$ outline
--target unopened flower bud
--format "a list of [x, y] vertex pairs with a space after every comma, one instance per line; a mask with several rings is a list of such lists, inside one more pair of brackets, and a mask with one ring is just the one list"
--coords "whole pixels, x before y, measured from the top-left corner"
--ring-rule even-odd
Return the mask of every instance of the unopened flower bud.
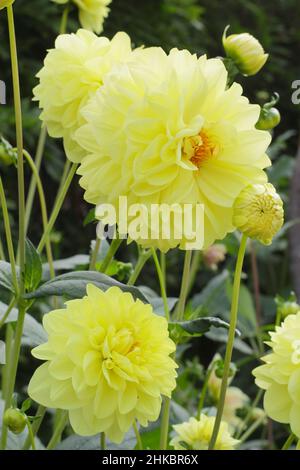
[[1, 136], [0, 137], [0, 165], [9, 166], [17, 163], [17, 153], [12, 147], [8, 141]]
[[225, 245], [219, 244], [214, 244], [204, 251], [203, 256], [203, 261], [206, 266], [210, 269], [214, 271], [216, 271], [218, 267], [218, 264], [224, 261], [227, 251]]
[[250, 76], [257, 74], [267, 61], [268, 57], [259, 41], [254, 37], [248, 33], [234, 34], [226, 36], [227, 31], [229, 27], [227, 27], [224, 32], [223, 37], [223, 44], [227, 57], [233, 60], [236, 66], [243, 75]]
[[261, 111], [259, 119], [256, 125], [256, 128], [260, 130], [271, 130], [277, 126], [278, 126], [281, 120], [281, 116], [279, 110], [273, 106], [279, 101], [279, 97], [278, 93], [275, 93], [273, 98], [261, 108]]
[[273, 238], [283, 225], [284, 216], [283, 203], [280, 197], [271, 183], [261, 184], [250, 185], [244, 188], [236, 199], [233, 206], [233, 225], [242, 232], [249, 237], [257, 240], [266, 245], [271, 244]]
[[20, 434], [25, 429], [26, 425], [26, 415], [20, 410], [16, 408], [10, 408], [5, 411], [4, 418], [4, 423], [10, 431], [14, 433], [15, 434]]

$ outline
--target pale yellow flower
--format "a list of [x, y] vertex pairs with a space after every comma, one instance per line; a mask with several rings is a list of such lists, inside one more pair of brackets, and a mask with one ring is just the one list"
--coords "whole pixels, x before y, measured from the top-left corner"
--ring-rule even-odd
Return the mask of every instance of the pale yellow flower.
[[148, 422], [157, 420], [161, 409], [162, 395], [169, 397], [176, 384], [176, 364], [170, 356], [176, 347], [169, 337], [167, 321], [154, 313], [151, 306], [134, 299], [131, 294], [122, 292], [119, 288], [113, 287], [104, 292], [92, 285], [88, 285], [86, 298], [66, 302], [66, 309], [55, 310], [44, 316], [43, 325], [49, 336], [48, 342], [34, 349], [32, 355], [46, 362], [36, 370], [29, 384], [28, 393], [36, 402], [51, 408], [60, 408], [69, 411], [70, 422], [75, 432], [80, 435], [92, 435], [103, 432], [114, 442], [120, 442], [136, 418], [142, 426], [147, 426]]
[[82, 108], [103, 83], [103, 78], [116, 63], [127, 59], [131, 52], [130, 37], [126, 34], [121, 32], [116, 34], [111, 41], [104, 37], [99, 37], [91, 32], [81, 29], [75, 34], [65, 34], [58, 37], [55, 43], [55, 48], [50, 50], [45, 59], [44, 66], [38, 74], [40, 83], [34, 90], [35, 100], [39, 101], [39, 105], [42, 110], [40, 117], [47, 127], [49, 134], [53, 137], [63, 137], [65, 149], [68, 158], [74, 162], [79, 162], [85, 153], [74, 140], [73, 136], [78, 127], [85, 122], [80, 113]]
[[227, 56], [231, 58], [242, 74], [250, 76], [258, 73], [265, 64], [269, 56], [264, 50], [259, 41], [254, 37], [248, 33], [234, 34], [226, 36], [228, 26], [225, 30], [223, 37], [223, 45]]
[[288, 316], [281, 325], [276, 327], [276, 331], [270, 333], [271, 341], [266, 343], [271, 347], [272, 351], [261, 359], [266, 363], [254, 369], [253, 373], [256, 379], [256, 384], [266, 391], [264, 398], [264, 408], [269, 417], [281, 423], [285, 423], [290, 424], [292, 432], [300, 439], [300, 312], [296, 314]]
[[[80, 183], [85, 190], [85, 200], [97, 205], [107, 202], [117, 207], [119, 195], [128, 196], [128, 206], [137, 202], [148, 206], [152, 204], [204, 204], [204, 248], [208, 247], [217, 239], [223, 239], [226, 234], [234, 229], [232, 222], [232, 205], [240, 191], [248, 182], [266, 182], [266, 176], [262, 169], [271, 164], [265, 153], [271, 139], [269, 133], [255, 129], [260, 110], [259, 106], [249, 104], [248, 99], [243, 96], [241, 86], [236, 83], [227, 89], [227, 73], [222, 61], [218, 59], [208, 59], [204, 56], [198, 58], [187, 51], [172, 50], [168, 56], [161, 48], [151, 48], [133, 53], [131, 62], [117, 67], [104, 79], [104, 85], [90, 101], [82, 113], [88, 122], [76, 134], [78, 143], [86, 148], [89, 154], [84, 160], [78, 172], [82, 176]], [[187, 241], [186, 236], [179, 240], [171, 236], [169, 240], [143, 240], [137, 237], [138, 243], [157, 246], [164, 251], [176, 246], [185, 249]], [[203, 223], [198, 229], [203, 231]]]
[[0, 10], [1, 10], [13, 4], [14, 2], [14, 0], [0, 0]]
[[[103, 27], [103, 23], [105, 19], [108, 15], [110, 11], [108, 7], [112, 0], [71, 0], [79, 7], [79, 20], [82, 27], [86, 29], [94, 32], [98, 34], [102, 33]], [[65, 4], [70, 0], [51, 0], [56, 3], [61, 4]]]
[[[215, 421], [215, 417], [209, 417], [201, 413], [200, 419], [190, 418], [189, 421], [173, 426], [175, 433], [175, 437], [170, 441], [170, 445], [176, 450], [208, 450], [209, 443], [211, 439]], [[232, 437], [229, 431], [228, 424], [222, 421], [214, 449], [217, 450], [234, 450], [239, 441]]]
[[272, 184], [268, 183], [263, 185], [260, 184], [250, 185], [244, 188], [234, 202], [233, 213], [233, 224], [242, 232], [249, 237], [257, 240], [266, 245], [271, 244], [273, 238], [283, 225], [284, 219], [283, 202]]

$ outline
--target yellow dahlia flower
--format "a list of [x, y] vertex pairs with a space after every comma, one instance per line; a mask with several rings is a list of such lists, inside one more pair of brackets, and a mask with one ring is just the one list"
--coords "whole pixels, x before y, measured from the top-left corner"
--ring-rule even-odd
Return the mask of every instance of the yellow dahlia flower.
[[[79, 7], [79, 20], [82, 27], [86, 29], [94, 32], [98, 34], [102, 33], [104, 19], [108, 16], [109, 12], [108, 6], [112, 0], [71, 0]], [[70, 0], [51, 0], [56, 3], [61, 4], [66, 4]]]
[[75, 34], [65, 34], [58, 37], [55, 43], [55, 48], [50, 50], [47, 55], [42, 69], [37, 75], [40, 83], [34, 90], [35, 100], [39, 101], [39, 105], [42, 110], [40, 117], [47, 127], [49, 134], [53, 137], [63, 137], [66, 154], [71, 161], [79, 162], [84, 154], [83, 150], [73, 139], [74, 131], [85, 122], [80, 113], [81, 108], [87, 103], [89, 99], [103, 83], [104, 76], [112, 67], [116, 63], [127, 59], [131, 51], [130, 39], [128, 35], [122, 32], [117, 33], [111, 41], [104, 37], [99, 37], [91, 32], [81, 29]]
[[255, 381], [258, 386], [266, 391], [264, 398], [264, 407], [268, 416], [278, 422], [290, 424], [293, 433], [300, 439], [300, 312], [295, 315], [288, 316], [280, 326], [277, 326], [275, 332], [270, 333], [271, 341], [266, 343], [272, 348], [272, 352], [261, 359], [266, 363], [253, 370]]
[[[211, 439], [215, 420], [215, 417], [209, 417], [201, 413], [200, 419], [190, 418], [189, 421], [173, 426], [176, 434], [175, 437], [171, 440], [170, 445], [176, 450], [207, 450]], [[215, 450], [234, 450], [239, 441], [233, 438], [230, 434], [227, 423], [221, 421], [221, 424], [217, 440], [215, 446]]]
[[268, 183], [262, 185], [260, 184], [250, 185], [244, 188], [234, 202], [233, 213], [233, 224], [242, 232], [251, 238], [259, 240], [263, 244], [267, 245], [271, 244], [273, 238], [283, 225], [284, 218], [283, 203], [272, 184]]
[[[89, 102], [82, 113], [87, 122], [76, 134], [77, 142], [85, 148], [89, 154], [82, 163], [78, 173], [82, 176], [80, 183], [85, 190], [85, 199], [93, 204], [112, 203], [117, 209], [119, 196], [128, 196], [128, 206], [137, 203], [148, 207], [152, 204], [178, 204], [182, 207], [186, 203], [204, 205], [204, 248], [208, 247], [217, 239], [223, 239], [226, 234], [234, 229], [232, 222], [232, 205], [237, 195], [248, 182], [266, 182], [266, 177], [263, 169], [271, 163], [265, 153], [271, 139], [269, 133], [255, 129], [260, 110], [259, 106], [251, 105], [243, 95], [241, 86], [236, 83], [227, 89], [227, 72], [221, 60], [192, 55], [186, 50], [172, 50], [168, 56], [161, 48], [150, 48], [133, 53], [131, 62], [116, 67], [104, 80], [104, 85]], [[155, 245], [164, 251], [179, 245], [184, 250], [188, 237], [177, 240], [174, 236], [169, 239], [145, 240], [137, 236], [138, 243]], [[203, 224], [196, 229], [203, 231]]]
[[241, 73], [245, 75], [250, 76], [257, 74], [265, 64], [269, 56], [264, 50], [261, 44], [257, 39], [248, 33], [234, 34], [227, 36], [225, 35], [229, 27], [226, 27], [223, 37], [223, 45], [227, 56], [231, 58]]
[[113, 442], [120, 442], [136, 418], [142, 426], [146, 426], [148, 422], [157, 420], [161, 407], [162, 395], [170, 396], [176, 384], [176, 365], [170, 355], [175, 349], [175, 345], [169, 338], [167, 322], [164, 318], [154, 314], [151, 306], [134, 299], [131, 294], [122, 292], [118, 287], [112, 287], [104, 293], [93, 285], [88, 285], [86, 298], [66, 302], [66, 309], [55, 310], [44, 316], [43, 325], [49, 336], [48, 342], [34, 349], [32, 353], [35, 357], [47, 361], [35, 371], [29, 385], [28, 392], [31, 398], [47, 407], [64, 409], [69, 411], [70, 422], [75, 432], [80, 435], [93, 435], [104, 431]]

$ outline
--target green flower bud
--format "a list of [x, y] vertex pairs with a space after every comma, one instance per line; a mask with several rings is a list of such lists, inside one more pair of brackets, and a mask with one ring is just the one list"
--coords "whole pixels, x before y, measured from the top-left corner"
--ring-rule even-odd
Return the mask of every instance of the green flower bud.
[[233, 60], [236, 66], [243, 75], [250, 76], [257, 74], [265, 64], [268, 58], [268, 54], [266, 54], [262, 46], [257, 39], [248, 33], [234, 34], [227, 36], [226, 35], [229, 25], [225, 29], [223, 36], [223, 44], [227, 57]]
[[275, 297], [275, 301], [277, 305], [277, 317], [280, 317], [280, 319], [285, 319], [287, 316], [296, 314], [300, 312], [300, 305], [297, 303], [295, 294], [293, 292], [287, 300], [279, 296]]
[[281, 117], [280, 113], [277, 108], [272, 107], [272, 108], [266, 110], [266, 109], [262, 108], [259, 120], [256, 125], [256, 128], [260, 130], [271, 130], [277, 126], [278, 126], [281, 120]]
[[13, 4], [14, 0], [0, 0], [0, 10], [5, 8]]
[[0, 165], [9, 166], [17, 163], [17, 153], [12, 147], [8, 141], [1, 136], [0, 137]]
[[14, 433], [15, 434], [20, 434], [25, 428], [27, 423], [26, 416], [23, 412], [17, 408], [10, 408], [5, 411], [4, 418], [4, 423], [10, 431]]

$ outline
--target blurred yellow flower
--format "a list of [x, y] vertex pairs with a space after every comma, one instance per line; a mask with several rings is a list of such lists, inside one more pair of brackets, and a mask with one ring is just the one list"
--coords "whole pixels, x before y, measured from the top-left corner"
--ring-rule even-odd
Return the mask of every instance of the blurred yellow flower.
[[271, 244], [273, 238], [283, 225], [284, 218], [283, 203], [280, 197], [272, 184], [268, 183], [263, 185], [259, 184], [250, 185], [244, 188], [234, 202], [233, 213], [233, 225], [249, 237], [257, 240], [266, 245]]
[[231, 58], [241, 73], [249, 76], [257, 74], [265, 64], [269, 56], [264, 50], [259, 41], [254, 37], [248, 33], [234, 34], [227, 36], [225, 35], [229, 27], [226, 27], [223, 37], [223, 45], [227, 56]]
[[81, 29], [75, 34], [65, 34], [58, 37], [55, 43], [55, 48], [50, 50], [45, 59], [44, 66], [37, 75], [40, 83], [34, 90], [35, 100], [39, 101], [39, 105], [42, 110], [40, 117], [47, 127], [49, 134], [53, 137], [63, 137], [65, 149], [68, 158], [74, 162], [79, 162], [84, 154], [83, 149], [74, 141], [73, 134], [84, 121], [80, 113], [81, 108], [87, 103], [90, 98], [102, 84], [105, 75], [112, 67], [116, 63], [127, 59], [131, 52], [130, 37], [122, 32], [117, 33], [111, 41], [104, 37], [99, 37], [91, 32]]
[[[211, 439], [215, 420], [215, 417], [209, 417], [201, 413], [200, 419], [190, 418], [189, 421], [173, 426], [175, 433], [175, 437], [170, 441], [170, 445], [176, 450], [208, 450], [209, 443]], [[234, 450], [239, 441], [233, 438], [230, 434], [227, 423], [222, 421], [220, 427], [218, 437], [214, 449], [217, 450]]]
[[[94, 32], [98, 34], [102, 33], [104, 19], [108, 16], [109, 12], [108, 6], [112, 0], [71, 0], [79, 7], [79, 20], [82, 27], [86, 29]], [[61, 4], [66, 4], [70, 0], [51, 0], [56, 3]]]
[[130, 293], [125, 293], [115, 286], [104, 292], [92, 285], [88, 285], [86, 298], [66, 302], [66, 309], [55, 310], [44, 316], [43, 325], [49, 336], [48, 342], [34, 349], [32, 353], [35, 357], [47, 361], [36, 370], [29, 384], [28, 392], [31, 398], [47, 407], [64, 409], [69, 411], [70, 422], [75, 432], [80, 435], [93, 435], [104, 431], [113, 442], [120, 442], [136, 418], [142, 426], [158, 419], [162, 400], [161, 395], [170, 396], [176, 384], [176, 364], [170, 356], [176, 347], [169, 337], [167, 320], [153, 313], [152, 307], [134, 299]]
[[266, 363], [254, 369], [253, 373], [255, 377], [255, 381], [258, 386], [266, 391], [264, 398], [264, 408], [269, 417], [281, 423], [285, 423], [290, 424], [292, 432], [300, 439], [300, 312], [296, 314], [288, 316], [281, 325], [276, 327], [276, 331], [270, 333], [271, 339], [267, 344], [272, 348], [272, 352], [261, 359]]
[[[85, 190], [85, 199], [94, 204], [110, 203], [117, 207], [119, 196], [127, 196], [129, 205], [137, 203], [146, 205], [155, 204], [204, 204], [204, 248], [208, 247], [217, 239], [223, 239], [226, 234], [234, 229], [232, 222], [232, 206], [236, 197], [244, 186], [250, 182], [266, 182], [266, 176], [262, 169], [271, 164], [265, 153], [271, 139], [269, 133], [255, 129], [260, 110], [259, 106], [249, 104], [248, 99], [243, 96], [241, 86], [236, 83], [227, 89], [227, 73], [222, 61], [218, 59], [208, 59], [204, 56], [198, 58], [187, 51], [174, 49], [168, 55], [160, 48], [150, 48], [134, 52], [129, 63], [118, 66], [104, 79], [104, 85], [90, 101], [82, 113], [87, 122], [76, 134], [77, 142], [86, 148], [89, 154], [84, 160], [78, 172], [82, 176], [80, 183]], [[187, 242], [186, 237], [180, 240], [166, 239], [144, 241], [138, 238], [137, 242], [146, 245], [154, 245], [165, 251], [178, 245], [184, 250]]]
[[206, 267], [207, 267], [213, 271], [215, 271], [218, 269], [218, 265], [224, 261], [226, 256], [227, 252], [226, 246], [222, 244], [213, 244], [205, 250], [204, 249], [203, 256], [203, 261]]
[[0, 10], [5, 8], [13, 4], [14, 2], [14, 0], [0, 0]]

